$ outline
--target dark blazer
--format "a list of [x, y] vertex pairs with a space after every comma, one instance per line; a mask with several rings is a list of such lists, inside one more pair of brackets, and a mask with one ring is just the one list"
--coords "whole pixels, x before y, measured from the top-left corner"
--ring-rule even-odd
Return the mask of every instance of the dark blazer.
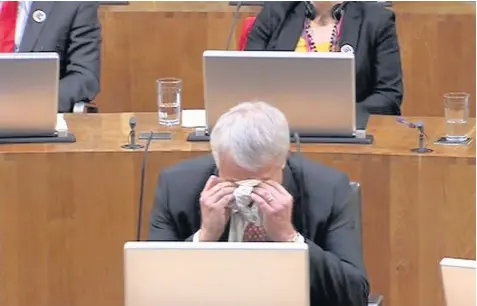
[[[60, 57], [59, 109], [60, 112], [71, 112], [75, 103], [83, 101], [88, 102], [93, 100], [100, 90], [100, 60], [101, 30], [97, 12], [99, 4], [95, 2], [71, 1], [50, 1], [40, 2], [34, 1], [31, 6], [29, 16], [18, 52], [57, 52]], [[39, 9], [47, 15], [45, 21], [41, 22], [34, 21], [32, 14]]]
[[[311, 305], [338, 305], [357, 306], [366, 305], [369, 288], [362, 257], [362, 248], [359, 237], [360, 233], [353, 219], [353, 209], [349, 203], [351, 189], [346, 175], [334, 169], [291, 155], [284, 170], [284, 186], [294, 198], [293, 223], [298, 232], [304, 236], [309, 247], [310, 263]], [[207, 156], [182, 163], [163, 171], [160, 176], [150, 222], [149, 241], [192, 241], [193, 236], [201, 227], [201, 218], [199, 200], [201, 192], [210, 175], [218, 173], [212, 156]], [[228, 241], [229, 224], [219, 241]], [[303, 189], [300, 193], [300, 184]]]
[[[376, 114], [399, 115], [403, 96], [401, 64], [399, 49], [395, 25], [395, 16], [393, 12], [376, 3], [358, 2], [347, 2], [344, 8], [341, 35], [339, 42], [340, 49], [343, 45], [350, 45], [354, 50], [355, 57], [357, 114]], [[305, 18], [305, 7], [304, 2], [284, 1], [286, 2], [266, 2], [262, 10], [259, 14], [249, 36], [245, 50], [254, 51], [266, 50], [271, 51], [294, 51], [304, 28]]]

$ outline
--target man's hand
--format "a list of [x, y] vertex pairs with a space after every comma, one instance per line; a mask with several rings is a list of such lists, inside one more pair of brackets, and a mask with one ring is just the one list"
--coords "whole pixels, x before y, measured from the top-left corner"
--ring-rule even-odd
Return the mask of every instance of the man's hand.
[[271, 181], [267, 181], [255, 187], [251, 195], [252, 200], [257, 204], [258, 204], [264, 218], [264, 226], [267, 233], [272, 240], [276, 242], [287, 242], [292, 240], [296, 235], [296, 231], [293, 226], [291, 221], [292, 215], [293, 197], [278, 183]]
[[223, 233], [226, 225], [230, 217], [230, 209], [229, 204], [234, 198], [233, 193], [236, 187], [232, 182], [224, 182], [215, 176], [211, 176], [207, 182], [200, 196], [200, 202], [202, 222], [199, 240], [202, 241], [217, 241]]

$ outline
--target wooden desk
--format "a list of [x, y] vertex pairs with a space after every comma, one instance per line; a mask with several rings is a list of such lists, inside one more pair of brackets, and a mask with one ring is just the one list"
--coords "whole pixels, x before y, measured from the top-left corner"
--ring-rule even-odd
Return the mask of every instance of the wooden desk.
[[[127, 141], [129, 114], [105, 114], [101, 115], [69, 115], [67, 119], [70, 129], [76, 133], [79, 142], [73, 144], [0, 146], [0, 306], [45, 306], [58, 305], [85, 306], [94, 305], [115, 306], [123, 304], [122, 246], [125, 241], [134, 239], [142, 152], [124, 151], [119, 147]], [[395, 306], [406, 305], [443, 306], [438, 262], [443, 256], [475, 258], [475, 142], [467, 147], [446, 147], [430, 145], [436, 152], [421, 157], [408, 151], [416, 145], [416, 131], [398, 124], [390, 117], [375, 117], [370, 119], [370, 131], [377, 137], [373, 146], [345, 145], [303, 145], [302, 150], [309, 158], [331, 165], [348, 173], [352, 179], [361, 183], [363, 190], [363, 222], [365, 258], [373, 291], [384, 294], [387, 305]], [[207, 153], [210, 149], [208, 143], [186, 143], [184, 130], [175, 128], [173, 140], [153, 142], [148, 160], [145, 201], [145, 216], [150, 211], [158, 171], [177, 162]], [[425, 123], [431, 141], [443, 133], [443, 120], [439, 118], [425, 118]], [[137, 114], [138, 130], [143, 131], [157, 128], [157, 114]], [[144, 231], [147, 227], [147, 216]]]

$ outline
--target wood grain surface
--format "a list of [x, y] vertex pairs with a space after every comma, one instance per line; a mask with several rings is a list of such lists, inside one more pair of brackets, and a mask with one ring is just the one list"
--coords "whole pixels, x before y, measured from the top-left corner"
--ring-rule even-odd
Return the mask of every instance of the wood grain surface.
[[[98, 305], [111, 306], [123, 305], [122, 249], [124, 242], [135, 238], [142, 153], [123, 150], [119, 147], [126, 143], [129, 130], [128, 119], [134, 115], [138, 123], [138, 131], [165, 130], [157, 125], [157, 115], [153, 113], [125, 114], [67, 115], [68, 126], [77, 136], [77, 144], [0, 145], [0, 306]], [[425, 118], [430, 146], [436, 152], [426, 155], [415, 155], [408, 150], [417, 144], [416, 131], [396, 123], [393, 117], [372, 117], [369, 131], [377, 137], [373, 145], [302, 145], [302, 151], [311, 159], [325, 163], [348, 173], [351, 179], [361, 183], [363, 191], [363, 218], [364, 254], [373, 292], [384, 294], [386, 305], [395, 306], [405, 305], [444, 306], [438, 262], [443, 257], [475, 258], [475, 141], [470, 146], [450, 147], [432, 145], [432, 141], [443, 134], [444, 122], [443, 118]], [[149, 153], [145, 186], [144, 239], [158, 174], [164, 168], [186, 159], [209, 153], [209, 143], [191, 143], [185, 141], [187, 130], [178, 128], [169, 130], [173, 133], [173, 140], [153, 142]], [[475, 138], [475, 119], [469, 125], [471, 136]]]

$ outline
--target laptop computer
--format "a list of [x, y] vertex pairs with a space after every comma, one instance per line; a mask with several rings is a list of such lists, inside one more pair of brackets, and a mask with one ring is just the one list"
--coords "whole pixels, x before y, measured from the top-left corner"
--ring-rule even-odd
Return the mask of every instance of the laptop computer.
[[221, 115], [237, 104], [247, 101], [264, 101], [280, 109], [286, 115], [292, 133], [296, 132], [302, 137], [354, 137], [356, 129], [355, 72], [354, 55], [347, 53], [302, 53], [298, 52], [234, 51], [205, 51], [203, 55], [204, 95], [206, 114], [207, 127], [210, 131]]
[[0, 137], [18, 137], [41, 136], [50, 136], [54, 135], [57, 121], [58, 103], [59, 63], [59, 56], [55, 53], [0, 53]]
[[475, 260], [468, 260], [451, 258], [443, 258], [440, 263], [446, 303], [447, 306], [476, 306], [476, 269], [477, 265]]
[[232, 306], [273, 306], [286, 305], [309, 306], [309, 261], [307, 244], [273, 243], [203, 243], [181, 242], [127, 242], [124, 247], [125, 306]]

